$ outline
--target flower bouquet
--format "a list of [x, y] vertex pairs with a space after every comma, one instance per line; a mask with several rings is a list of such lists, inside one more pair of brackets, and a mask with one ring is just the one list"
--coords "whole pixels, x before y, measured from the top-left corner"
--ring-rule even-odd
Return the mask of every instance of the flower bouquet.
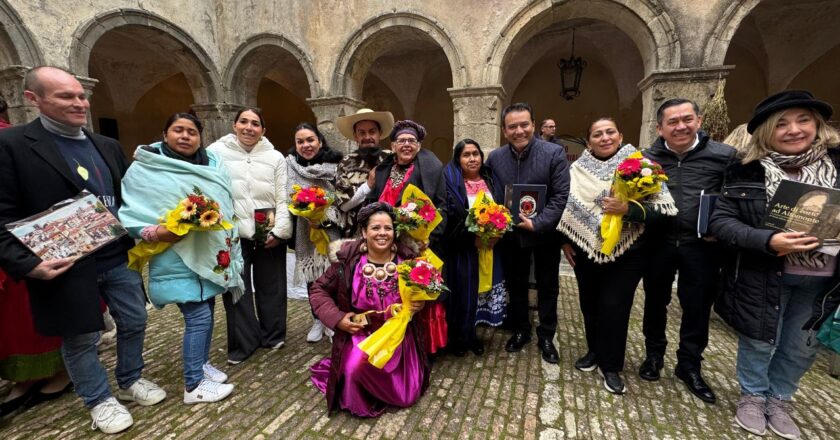
[[[291, 202], [288, 206], [289, 211], [294, 215], [305, 218], [311, 221], [320, 223], [326, 218], [327, 210], [335, 200], [333, 195], [330, 194], [322, 188], [317, 186], [303, 187], [299, 185], [293, 185], [293, 191], [290, 195]], [[327, 255], [329, 242], [329, 237], [326, 231], [320, 228], [310, 228], [309, 236], [317, 251], [322, 255]]]
[[466, 221], [467, 229], [478, 237], [483, 244], [478, 250], [479, 275], [478, 292], [483, 293], [492, 289], [493, 250], [489, 245], [490, 240], [499, 238], [512, 229], [512, 220], [509, 210], [502, 205], [496, 203], [481, 190], [477, 195], [473, 206], [469, 209]]
[[[179, 236], [183, 236], [192, 231], [215, 231], [232, 229], [233, 225], [224, 219], [218, 203], [204, 195], [198, 186], [194, 186], [193, 191], [180, 201], [175, 208], [167, 212], [165, 216], [159, 219], [160, 225], [164, 226], [167, 230]], [[173, 244], [166, 242], [156, 242], [142, 241], [128, 251], [129, 262], [128, 267], [139, 272], [151, 257], [163, 252]]]
[[399, 291], [402, 302], [389, 306], [391, 317], [377, 330], [360, 343], [357, 347], [367, 354], [369, 363], [378, 368], [383, 368], [392, 357], [395, 351], [403, 341], [408, 324], [412, 318], [412, 313], [407, 306], [416, 301], [435, 301], [442, 292], [449, 291], [443, 283], [441, 271], [430, 262], [422, 258], [402, 261], [397, 267]]
[[[422, 245], [427, 245], [432, 231], [442, 222], [442, 217], [428, 196], [413, 184], [409, 184], [403, 193], [401, 205], [394, 209], [396, 218], [395, 229], [396, 234], [403, 239], [408, 238]], [[426, 249], [422, 255], [438, 269], [442, 266], [442, 261], [430, 250]]]
[[275, 209], [273, 208], [262, 208], [254, 210], [254, 221], [255, 231], [253, 236], [253, 240], [261, 245], [265, 244], [274, 225]]
[[[612, 186], [613, 196], [625, 201], [637, 204], [641, 207], [640, 201], [646, 197], [661, 192], [662, 183], [667, 181], [668, 179], [661, 165], [644, 157], [641, 152], [637, 151], [629, 156], [619, 164], [616, 170]], [[623, 216], [619, 214], [604, 214], [601, 223], [601, 235], [604, 241], [600, 251], [606, 255], [611, 255], [621, 236]]]

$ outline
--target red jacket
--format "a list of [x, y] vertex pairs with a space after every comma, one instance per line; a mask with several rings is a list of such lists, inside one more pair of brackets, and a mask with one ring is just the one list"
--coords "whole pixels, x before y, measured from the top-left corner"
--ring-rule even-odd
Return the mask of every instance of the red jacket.
[[[338, 410], [337, 385], [342, 363], [341, 354], [345, 345], [352, 342], [349, 334], [336, 328], [337, 325], [346, 313], [351, 311], [352, 285], [354, 271], [362, 255], [359, 247], [363, 243], [363, 239], [345, 242], [337, 253], [337, 259], [312, 285], [309, 290], [309, 301], [316, 316], [328, 327], [335, 330], [332, 347], [330, 372], [327, 385], [326, 397], [329, 411]], [[424, 350], [418, 349], [425, 372], [424, 391], [428, 386], [430, 368]], [[423, 336], [413, 320], [409, 325], [413, 326], [413, 333], [417, 347], [423, 347], [422, 340]], [[409, 248], [399, 245], [398, 253], [401, 258], [411, 258], [415, 256]]]

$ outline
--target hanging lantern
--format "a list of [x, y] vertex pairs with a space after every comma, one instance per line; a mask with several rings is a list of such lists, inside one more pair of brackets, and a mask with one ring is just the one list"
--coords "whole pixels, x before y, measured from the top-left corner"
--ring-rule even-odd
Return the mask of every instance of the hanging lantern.
[[574, 57], [575, 33], [575, 27], [572, 30], [572, 40], [571, 53], [568, 59], [563, 58], [557, 64], [560, 70], [561, 90], [561, 94], [565, 100], [571, 100], [580, 95], [580, 83], [583, 69], [587, 66], [587, 62], [580, 57]]

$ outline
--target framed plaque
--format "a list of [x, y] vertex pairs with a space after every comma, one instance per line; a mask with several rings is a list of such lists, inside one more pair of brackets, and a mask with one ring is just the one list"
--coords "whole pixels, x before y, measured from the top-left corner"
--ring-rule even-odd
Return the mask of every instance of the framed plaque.
[[547, 185], [521, 184], [508, 184], [505, 188], [505, 206], [510, 210], [512, 219], [515, 225], [520, 222], [519, 214], [521, 213], [532, 220], [535, 217], [541, 212], [545, 205], [547, 189]]

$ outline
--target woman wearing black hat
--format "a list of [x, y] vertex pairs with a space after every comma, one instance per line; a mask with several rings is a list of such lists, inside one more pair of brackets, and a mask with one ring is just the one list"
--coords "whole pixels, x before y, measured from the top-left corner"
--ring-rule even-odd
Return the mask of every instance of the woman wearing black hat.
[[737, 406], [735, 421], [747, 431], [761, 435], [769, 428], [783, 438], [798, 439], [801, 432], [790, 416], [792, 398], [802, 377], [814, 362], [818, 345], [814, 333], [840, 302], [840, 277], [837, 270], [837, 257], [818, 251], [819, 239], [801, 232], [788, 232], [761, 228], [767, 206], [783, 179], [838, 189], [840, 163], [840, 133], [825, 122], [832, 114], [832, 108], [806, 91], [786, 91], [767, 98], [758, 105], [747, 127], [753, 138], [739, 156], [740, 160], [727, 168], [723, 187], [710, 223], [711, 233], [736, 251], [732, 264], [724, 269], [725, 281], [723, 294], [716, 304], [717, 311], [739, 334], [736, 370], [742, 394]]

